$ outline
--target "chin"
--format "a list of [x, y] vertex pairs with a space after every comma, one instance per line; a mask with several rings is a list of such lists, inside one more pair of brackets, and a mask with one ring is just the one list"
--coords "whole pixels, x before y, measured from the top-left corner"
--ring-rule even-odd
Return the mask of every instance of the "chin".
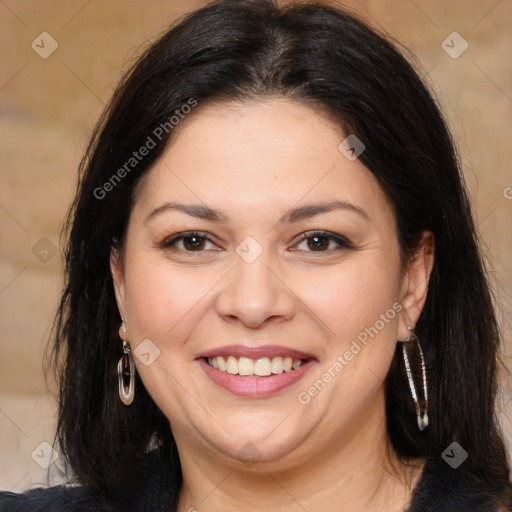
[[[267, 432], [254, 435], [232, 432], [232, 437], [228, 435], [217, 441], [211, 439], [206, 441], [210, 450], [214, 452], [214, 457], [224, 457], [226, 465], [238, 465], [254, 471], [285, 470], [293, 468], [304, 461], [304, 454], [299, 454], [297, 448], [301, 441], [293, 434], [279, 432], [269, 436]], [[206, 435], [203, 439], [207, 439]]]

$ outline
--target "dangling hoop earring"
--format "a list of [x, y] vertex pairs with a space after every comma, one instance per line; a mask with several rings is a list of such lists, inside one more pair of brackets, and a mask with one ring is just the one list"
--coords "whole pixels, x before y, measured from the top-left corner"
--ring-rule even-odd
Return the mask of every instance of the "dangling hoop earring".
[[[427, 383], [425, 363], [422, 350], [418, 338], [412, 331], [412, 327], [408, 327], [410, 335], [408, 340], [403, 342], [403, 356], [408, 379], [413, 399], [415, 403], [417, 416], [418, 426], [421, 432], [429, 425], [428, 410], [428, 406]], [[415, 367], [420, 367], [422, 376], [421, 382], [421, 386], [423, 390], [422, 397], [418, 398], [413, 376], [413, 371], [411, 370], [410, 359], [416, 362]]]
[[[117, 366], [119, 391], [120, 400], [127, 406], [133, 403], [135, 386], [135, 367], [131, 353], [130, 347], [128, 341], [123, 341], [123, 350], [124, 354], [120, 359]], [[127, 376], [129, 379], [128, 386], [126, 385], [125, 380]], [[126, 332], [126, 330], [123, 323], [123, 331]]]

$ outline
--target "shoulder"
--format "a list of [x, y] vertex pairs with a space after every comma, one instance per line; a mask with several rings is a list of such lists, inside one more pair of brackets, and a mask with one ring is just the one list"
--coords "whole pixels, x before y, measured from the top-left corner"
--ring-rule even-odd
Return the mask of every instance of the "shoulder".
[[69, 485], [65, 486], [60, 485], [52, 487], [41, 487], [29, 490], [22, 493], [16, 493], [4, 491], [0, 491], [0, 510], [3, 512], [44, 512], [48, 511], [57, 512], [63, 511], [84, 512], [94, 511], [101, 512], [112, 512], [116, 509], [107, 503], [101, 496], [95, 496], [82, 486], [74, 486]]
[[135, 471], [135, 477], [136, 485], [122, 496], [110, 497], [86, 486], [78, 485], [61, 485], [50, 487], [41, 487], [18, 493], [0, 491], [0, 512], [119, 512], [128, 510], [132, 511], [155, 512], [175, 510], [179, 488], [181, 472], [178, 468], [173, 467], [168, 458], [157, 449], [148, 453], [142, 463]]
[[470, 471], [466, 471], [462, 467], [454, 470], [440, 458], [427, 458], [422, 476], [413, 494], [408, 512], [509, 512], [508, 508], [498, 505], [505, 496], [500, 496], [499, 492], [508, 492], [503, 489], [499, 491], [488, 483], [483, 482]]

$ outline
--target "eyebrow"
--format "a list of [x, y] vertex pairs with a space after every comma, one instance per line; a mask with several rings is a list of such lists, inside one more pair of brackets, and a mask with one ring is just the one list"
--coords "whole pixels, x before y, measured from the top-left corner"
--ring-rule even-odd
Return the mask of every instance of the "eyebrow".
[[[335, 200], [327, 203], [317, 204], [310, 204], [295, 208], [287, 212], [278, 220], [277, 224], [294, 223], [313, 216], [339, 209], [349, 211], [357, 214], [367, 221], [371, 219], [366, 211], [360, 207], [346, 201]], [[227, 223], [228, 217], [222, 212], [203, 205], [192, 205], [167, 202], [152, 210], [144, 220], [144, 224], [163, 212], [171, 210], [178, 210], [190, 216], [210, 221]]]
[[360, 207], [346, 201], [335, 200], [327, 203], [306, 205], [293, 209], [286, 213], [279, 219], [278, 223], [292, 223], [320, 214], [339, 209], [349, 211], [357, 214], [369, 222], [370, 217], [366, 211]]

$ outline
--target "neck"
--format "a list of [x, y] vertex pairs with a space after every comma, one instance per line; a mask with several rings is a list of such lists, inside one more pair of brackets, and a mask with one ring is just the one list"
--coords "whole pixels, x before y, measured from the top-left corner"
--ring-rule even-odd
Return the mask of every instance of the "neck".
[[378, 512], [401, 512], [409, 502], [424, 465], [422, 461], [413, 466], [407, 466], [400, 462], [389, 445], [385, 427], [383, 395], [381, 407], [370, 408], [366, 418], [359, 416], [358, 421], [343, 432], [337, 432], [336, 438], [324, 443], [324, 448], [309, 456], [307, 451], [301, 464], [290, 467], [278, 465], [277, 461], [256, 464], [251, 467], [244, 467], [196, 449], [183, 438], [176, 437], [180, 450], [182, 462], [183, 482], [178, 501], [178, 512], [187, 512], [207, 510], [211, 512], [227, 512], [243, 510], [248, 512], [314, 510], [330, 510], [336, 503], [336, 510], [347, 512], [361, 512], [367, 510]]

